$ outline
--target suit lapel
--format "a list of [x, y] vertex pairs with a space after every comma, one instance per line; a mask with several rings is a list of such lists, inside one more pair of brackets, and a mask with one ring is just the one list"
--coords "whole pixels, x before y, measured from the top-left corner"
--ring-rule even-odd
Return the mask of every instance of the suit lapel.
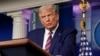
[[41, 34], [38, 34], [39, 40], [37, 37], [38, 43], [42, 48], [43, 46], [43, 39], [45, 30], [43, 28], [42, 30], [38, 32]]
[[50, 48], [50, 54], [52, 52], [56, 45], [59, 41], [61, 36], [62, 28], [58, 27], [58, 29], [56, 31], [52, 40], [52, 44]]

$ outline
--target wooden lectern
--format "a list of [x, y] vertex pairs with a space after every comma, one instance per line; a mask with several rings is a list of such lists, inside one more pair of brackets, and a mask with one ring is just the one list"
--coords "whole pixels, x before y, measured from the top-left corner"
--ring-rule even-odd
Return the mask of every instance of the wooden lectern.
[[46, 52], [42, 49], [40, 48], [42, 47], [40, 47], [36, 44], [30, 40], [25, 38], [26, 39], [19, 39], [6, 41], [1, 41], [0, 44], [0, 50], [1, 56], [52, 56], [50, 54]]

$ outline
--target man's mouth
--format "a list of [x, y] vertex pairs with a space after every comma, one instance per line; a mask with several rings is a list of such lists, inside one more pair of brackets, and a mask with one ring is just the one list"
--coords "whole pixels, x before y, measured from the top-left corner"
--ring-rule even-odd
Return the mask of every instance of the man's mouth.
[[47, 26], [50, 26], [52, 24], [48, 23]]

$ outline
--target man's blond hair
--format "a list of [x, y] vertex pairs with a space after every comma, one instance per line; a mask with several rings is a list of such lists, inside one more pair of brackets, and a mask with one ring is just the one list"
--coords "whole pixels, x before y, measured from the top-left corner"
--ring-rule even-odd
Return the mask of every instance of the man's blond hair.
[[57, 14], [56, 5], [52, 4], [46, 4], [48, 5], [43, 5], [39, 8], [39, 12], [42, 10], [47, 9], [51, 9], [52, 8]]

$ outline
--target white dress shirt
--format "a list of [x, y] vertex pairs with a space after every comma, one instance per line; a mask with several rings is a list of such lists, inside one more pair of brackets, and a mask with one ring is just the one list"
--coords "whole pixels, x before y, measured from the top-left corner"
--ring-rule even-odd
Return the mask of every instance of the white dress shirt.
[[[46, 42], [49, 36], [49, 32], [51, 32], [47, 29], [45, 29], [45, 32], [43, 42], [43, 47], [44, 51], [45, 49]], [[52, 32], [52, 39], [59, 25], [58, 23], [56, 27]]]

